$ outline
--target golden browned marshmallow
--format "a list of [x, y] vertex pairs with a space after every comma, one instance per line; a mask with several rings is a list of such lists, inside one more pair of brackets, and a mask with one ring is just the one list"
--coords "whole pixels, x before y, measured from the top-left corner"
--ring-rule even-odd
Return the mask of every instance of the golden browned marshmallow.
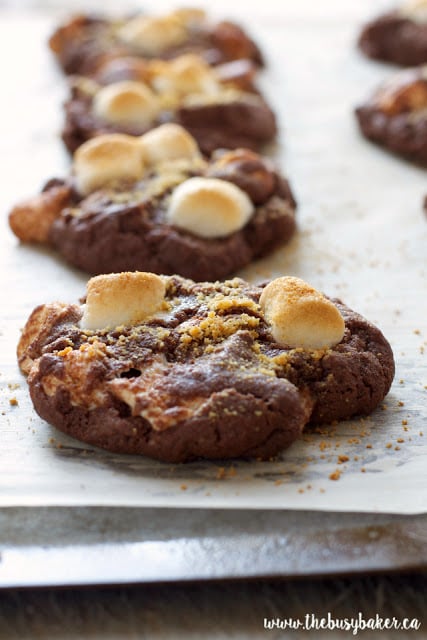
[[149, 79], [149, 75], [147, 69], [147, 61], [137, 56], [125, 56], [117, 58], [108, 59], [101, 65], [97, 71], [96, 76], [97, 81], [103, 85], [107, 85], [128, 80], [146, 83]]
[[243, 102], [256, 105], [260, 105], [260, 98], [254, 94], [251, 94], [232, 87], [223, 87], [220, 92], [202, 92], [186, 94], [186, 95], [182, 97], [182, 107], [192, 107], [204, 105], [221, 104], [227, 104], [235, 102]]
[[152, 86], [160, 93], [166, 93], [171, 92], [178, 95], [186, 95], [194, 93], [215, 93], [219, 91], [221, 86], [219, 79], [216, 73], [200, 56], [193, 54], [185, 54], [171, 61], [153, 61], [149, 66]]
[[203, 9], [191, 7], [183, 7], [173, 11], [171, 15], [175, 17], [182, 22], [188, 26], [197, 25], [206, 21], [206, 13]]
[[157, 117], [160, 107], [159, 102], [156, 96], [149, 87], [141, 82], [129, 81], [122, 81], [101, 88], [96, 94], [93, 101], [93, 111], [96, 116], [112, 124], [144, 127], [150, 125]]
[[101, 85], [96, 81], [94, 79], [82, 76], [76, 76], [70, 78], [70, 87], [73, 89], [77, 89], [80, 94], [84, 94], [89, 97], [94, 97], [101, 87]]
[[136, 180], [142, 176], [144, 169], [142, 154], [138, 142], [138, 138], [122, 134], [106, 134], [90, 140], [81, 145], [74, 155], [73, 169], [78, 190], [84, 195], [119, 179]]
[[100, 275], [90, 279], [87, 285], [87, 295], [80, 324], [83, 329], [90, 330], [98, 330], [112, 328], [121, 325], [133, 325], [152, 315], [161, 309], [164, 301], [165, 291], [165, 283], [161, 277], [152, 273], [144, 272], [125, 272], [116, 274]]
[[149, 166], [158, 165], [172, 160], [183, 159], [193, 159], [200, 158], [201, 156], [198, 146], [194, 138], [182, 127], [176, 124], [170, 123], [160, 126], [150, 131], [139, 138], [139, 144], [145, 164]]
[[164, 16], [138, 16], [128, 21], [119, 31], [119, 37], [122, 41], [138, 50], [140, 53], [152, 56], [159, 55], [169, 48], [181, 45], [188, 39], [188, 33], [185, 23], [175, 15], [172, 14]]
[[294, 347], [301, 347], [305, 349], [321, 349], [333, 347], [342, 340], [345, 328], [344, 320], [336, 306], [322, 294], [302, 280], [295, 277], [280, 277], [270, 282], [264, 289], [260, 299], [260, 304], [266, 320], [270, 326], [272, 334], [276, 342], [284, 346]]
[[168, 220], [173, 225], [186, 230], [198, 236], [209, 238], [226, 236], [242, 228], [248, 221], [254, 211], [254, 206], [247, 194], [234, 184], [220, 179], [195, 177], [187, 180], [181, 184], [173, 191], [168, 210]]
[[415, 22], [426, 23], [427, 21], [427, 0], [408, 0], [397, 10], [401, 17], [407, 18]]
[[374, 96], [374, 101], [380, 108], [384, 112], [390, 115], [395, 115], [410, 111], [424, 110], [427, 106], [427, 65], [403, 70], [396, 73], [387, 80], [378, 90]]

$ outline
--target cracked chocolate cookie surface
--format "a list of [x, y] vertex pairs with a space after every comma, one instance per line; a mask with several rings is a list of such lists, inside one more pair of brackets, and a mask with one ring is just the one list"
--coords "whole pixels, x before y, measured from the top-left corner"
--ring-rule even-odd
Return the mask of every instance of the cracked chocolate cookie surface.
[[[36, 308], [26, 324], [18, 348], [20, 367], [27, 374], [32, 401], [39, 415], [64, 432], [83, 441], [115, 452], [147, 455], [164, 461], [175, 462], [198, 458], [259, 457], [266, 458], [275, 455], [298, 438], [307, 423], [325, 423], [371, 412], [388, 392], [394, 373], [393, 355], [388, 342], [376, 327], [338, 301], [328, 299], [306, 287], [308, 300], [304, 313], [281, 318], [268, 306], [266, 298], [275, 304], [270, 288], [251, 285], [240, 279], [211, 283], [196, 283], [176, 276], [160, 277], [149, 274], [116, 274], [92, 279], [88, 284], [88, 295], [83, 305], [54, 303]], [[287, 329], [291, 322], [316, 321], [319, 335], [325, 334], [329, 321], [319, 313], [322, 306], [333, 312], [332, 324], [343, 322], [338, 344], [318, 349], [279, 344], [273, 336], [275, 323], [284, 321]], [[283, 280], [291, 281], [290, 305], [300, 305], [293, 278], [274, 280], [283, 288]], [[139, 290], [142, 296], [140, 308], [135, 302]], [[312, 329], [309, 323], [307, 336], [311, 339]]]
[[252, 39], [235, 23], [227, 21], [212, 22], [202, 10], [183, 9], [161, 16], [151, 16], [139, 15], [120, 18], [106, 18], [83, 14], [72, 17], [52, 34], [49, 43], [51, 49], [65, 73], [69, 74], [94, 75], [105, 62], [128, 56], [136, 56], [146, 59], [171, 59], [186, 53], [198, 53], [211, 65], [215, 65], [235, 60], [244, 59], [252, 60], [258, 67], [263, 64], [262, 54]]
[[56, 248], [69, 263], [91, 274], [136, 270], [167, 274], [178, 274], [197, 280], [213, 280], [225, 277], [288, 241], [295, 231], [295, 202], [287, 180], [278, 173], [270, 161], [249, 150], [239, 149], [231, 152], [217, 151], [208, 162], [202, 158], [193, 139], [177, 125], [169, 124], [152, 131], [139, 139], [118, 134], [96, 138], [79, 148], [73, 172], [68, 180], [51, 180], [40, 195], [16, 206], [10, 214], [10, 224], [15, 234], [24, 242], [44, 242]]
[[356, 109], [356, 115], [361, 131], [365, 137], [392, 152], [418, 164], [427, 166], [427, 65], [398, 72], [382, 85], [367, 102]]
[[184, 55], [170, 62], [162, 61], [143, 62], [130, 58], [115, 60], [98, 73], [99, 82], [76, 76], [71, 82], [70, 95], [65, 105], [65, 124], [61, 135], [68, 150], [73, 152], [88, 139], [107, 133], [119, 132], [134, 135], [141, 135], [165, 122], [174, 122], [184, 127], [196, 140], [203, 154], [209, 155], [217, 148], [235, 149], [241, 147], [257, 150], [275, 138], [277, 130], [275, 114], [253, 84], [254, 66], [246, 61], [239, 61], [211, 68], [197, 55]]
[[360, 35], [358, 44], [363, 53], [371, 58], [403, 66], [413, 66], [427, 63], [427, 6], [425, 2], [413, 2], [403, 6], [393, 11], [386, 13], [371, 21], [364, 27]]

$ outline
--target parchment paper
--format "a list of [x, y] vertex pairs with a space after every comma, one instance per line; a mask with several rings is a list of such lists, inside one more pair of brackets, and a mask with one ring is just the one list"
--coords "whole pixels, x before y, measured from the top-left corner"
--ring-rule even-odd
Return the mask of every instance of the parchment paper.
[[[48, 54], [45, 41], [56, 19], [52, 13], [9, 12], [2, 9], [0, 27], [0, 58], [2, 62], [1, 141], [1, 191], [0, 276], [1, 280], [0, 371], [0, 505], [89, 505], [307, 509], [419, 513], [427, 510], [427, 286], [427, 222], [420, 205], [427, 188], [426, 172], [388, 155], [359, 137], [352, 110], [393, 69], [364, 59], [353, 46], [359, 26], [365, 19], [384, 7], [384, 3], [368, 0], [308, 2], [234, 2], [232, 7], [223, 0], [215, 3], [215, 12], [245, 21], [267, 54], [268, 66], [261, 83], [277, 111], [281, 125], [280, 144], [270, 150], [286, 170], [297, 195], [299, 232], [290, 245], [238, 274], [254, 281], [283, 274], [298, 275], [332, 296], [337, 296], [380, 326], [392, 344], [397, 362], [396, 381], [383, 406], [368, 418], [346, 422], [306, 436], [274, 462], [202, 462], [173, 466], [142, 458], [114, 455], [87, 446], [59, 433], [36, 416], [29, 399], [27, 386], [16, 365], [15, 348], [21, 327], [36, 304], [55, 300], [74, 301], [84, 293], [87, 276], [68, 267], [53, 252], [19, 245], [7, 227], [7, 212], [14, 202], [36, 192], [47, 178], [67, 172], [68, 159], [58, 138], [62, 118], [60, 104], [66, 93], [65, 82]], [[163, 10], [167, 3], [155, 2], [156, 9]]]

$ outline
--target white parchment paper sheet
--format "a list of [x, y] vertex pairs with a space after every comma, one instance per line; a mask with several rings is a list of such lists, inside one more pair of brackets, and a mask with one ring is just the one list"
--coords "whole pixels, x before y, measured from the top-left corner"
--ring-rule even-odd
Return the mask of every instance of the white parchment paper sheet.
[[[74, 301], [84, 293], [86, 275], [69, 269], [53, 252], [19, 245], [7, 227], [7, 211], [14, 202], [37, 191], [47, 178], [67, 172], [68, 160], [58, 138], [62, 118], [60, 104], [65, 95], [65, 81], [55, 67], [44, 42], [55, 21], [52, 13], [2, 11], [0, 29], [2, 93], [0, 126], [2, 187], [0, 194], [2, 217], [0, 239], [1, 314], [0, 336], [0, 505], [90, 505], [308, 509], [417, 513], [427, 511], [427, 341], [427, 222], [420, 205], [427, 188], [426, 172], [386, 154], [359, 137], [352, 110], [393, 69], [364, 59], [353, 45], [362, 20], [384, 7], [384, 3], [366, 0], [287, 3], [271, 1], [215, 3], [215, 11], [247, 23], [267, 54], [268, 66], [261, 83], [279, 116], [281, 130], [280, 143], [272, 151], [289, 175], [299, 203], [299, 233], [289, 246], [239, 274], [254, 281], [285, 273], [301, 276], [330, 295], [337, 296], [378, 324], [393, 345], [397, 363], [396, 381], [385, 403], [370, 418], [342, 423], [323, 433], [309, 434], [274, 462], [194, 463], [175, 467], [141, 458], [114, 455], [90, 448], [57, 432], [37, 417], [30, 402], [26, 384], [15, 363], [15, 348], [20, 330], [35, 305], [54, 300]], [[167, 3], [155, 2], [161, 10]]]

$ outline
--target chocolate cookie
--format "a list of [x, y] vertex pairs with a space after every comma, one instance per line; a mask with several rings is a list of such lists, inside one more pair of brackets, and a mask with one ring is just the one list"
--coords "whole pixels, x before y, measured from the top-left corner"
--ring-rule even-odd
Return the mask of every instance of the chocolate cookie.
[[73, 17], [55, 31], [48, 43], [65, 73], [69, 74], [92, 75], [106, 62], [125, 56], [137, 56], [146, 59], [171, 59], [186, 53], [199, 53], [210, 66], [241, 59], [252, 60], [258, 67], [263, 64], [262, 56], [258, 47], [238, 25], [228, 21], [214, 22], [208, 19], [204, 11], [199, 9], [180, 9], [166, 15], [156, 16], [138, 15], [120, 18], [104, 18], [88, 15], [78, 15]]
[[54, 303], [37, 307], [27, 322], [18, 346], [19, 367], [28, 375], [29, 388], [36, 411], [55, 427], [89, 444], [120, 453], [141, 454], [169, 462], [180, 462], [197, 458], [272, 457], [297, 439], [307, 423], [329, 422], [371, 412], [388, 392], [395, 371], [391, 347], [378, 329], [337, 300], [330, 300], [298, 278], [281, 277], [260, 288], [237, 278], [230, 281], [198, 284], [179, 277], [136, 272], [94, 277], [89, 283], [83, 305]]
[[249, 150], [216, 151], [208, 162], [203, 159], [193, 138], [178, 125], [166, 124], [140, 137], [113, 134], [97, 137], [81, 146], [75, 154], [72, 174], [67, 180], [51, 180], [41, 194], [16, 206], [11, 213], [9, 219], [12, 230], [23, 242], [42, 242], [52, 245], [72, 264], [92, 274], [131, 270], [145, 270], [166, 274], [178, 274], [197, 280], [214, 280], [224, 277], [288, 241], [295, 231], [295, 203], [287, 181], [277, 173], [270, 161]]
[[141, 135], [165, 122], [175, 122], [185, 127], [194, 137], [203, 153], [208, 154], [219, 148], [244, 148], [258, 149], [267, 142], [273, 139], [276, 133], [276, 124], [273, 112], [253, 85], [253, 65], [242, 60], [213, 68], [208, 65], [198, 55], [188, 54], [169, 61], [136, 62], [132, 58], [113, 60], [114, 64], [106, 65], [99, 76], [104, 82], [110, 77], [123, 77], [105, 86], [81, 76], [73, 79], [70, 97], [65, 105], [66, 120], [62, 136], [69, 151], [73, 152], [85, 141], [101, 134], [118, 132], [134, 135]]
[[401, 71], [393, 76], [377, 90], [368, 102], [356, 109], [356, 114], [361, 130], [365, 137], [395, 153], [422, 165], [427, 165], [427, 66], [423, 66], [412, 69]]
[[427, 63], [427, 0], [413, 0], [406, 3], [397, 9], [380, 16], [367, 24], [362, 31], [359, 40], [359, 45], [362, 51], [369, 57], [403, 66], [412, 66]]

